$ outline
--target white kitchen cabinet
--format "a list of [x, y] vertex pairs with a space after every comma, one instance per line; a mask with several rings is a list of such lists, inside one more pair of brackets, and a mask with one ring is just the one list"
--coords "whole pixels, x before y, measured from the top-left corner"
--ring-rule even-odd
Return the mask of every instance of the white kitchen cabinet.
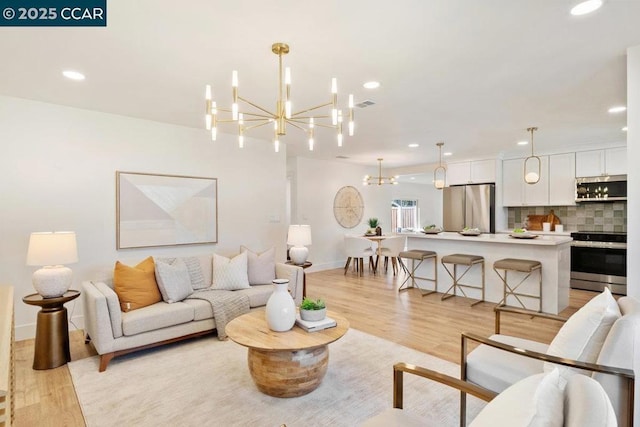
[[627, 174], [627, 160], [626, 162], [627, 152], [626, 147], [610, 148], [612, 149], [593, 150], [585, 151], [576, 153], [576, 177], [591, 177], [609, 175]]
[[519, 159], [503, 160], [503, 166], [502, 188], [503, 194], [503, 206], [544, 206], [549, 205], [549, 156], [539, 156], [541, 161], [541, 167], [540, 180], [535, 184], [527, 184], [524, 180], [523, 172], [524, 164], [524, 159]]
[[628, 173], [627, 166], [627, 151], [626, 147], [618, 147], [620, 148], [605, 149], [605, 171], [607, 175], [624, 175]]
[[465, 162], [447, 163], [447, 185], [458, 185], [484, 183], [495, 183], [495, 160], [491, 159], [489, 160], [485, 160]]
[[575, 158], [575, 153], [567, 153], [549, 156], [549, 205], [554, 206], [564, 206], [575, 205], [575, 167], [576, 163]]

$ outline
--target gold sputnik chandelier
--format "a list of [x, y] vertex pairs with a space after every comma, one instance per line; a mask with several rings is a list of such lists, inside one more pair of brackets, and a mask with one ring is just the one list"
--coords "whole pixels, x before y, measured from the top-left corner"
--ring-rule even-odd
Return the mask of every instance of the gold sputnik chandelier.
[[382, 176], [382, 169], [381, 164], [383, 160], [382, 158], [378, 158], [377, 160], [379, 164], [378, 172], [378, 176], [374, 176], [366, 175], [363, 179], [363, 185], [376, 185], [380, 186], [386, 184], [398, 185], [397, 176], [391, 177], [386, 177]]
[[[232, 104], [231, 109], [219, 108], [213, 99], [211, 85], [206, 85], [206, 128], [211, 131], [212, 140], [216, 141], [219, 123], [233, 123], [237, 124], [238, 142], [240, 148], [244, 147], [244, 136], [246, 132], [252, 129], [268, 125], [273, 126], [273, 142], [276, 153], [280, 148], [280, 136], [286, 135], [287, 125], [294, 127], [306, 133], [308, 137], [309, 151], [314, 150], [315, 132], [315, 127], [324, 127], [334, 129], [337, 135], [337, 144], [340, 148], [343, 143], [343, 112], [338, 106], [337, 81], [335, 77], [331, 79], [331, 98], [329, 102], [293, 112], [291, 97], [291, 72], [289, 67], [283, 68], [283, 55], [289, 54], [290, 47], [284, 43], [274, 43], [271, 51], [279, 57], [279, 81], [278, 96], [275, 107], [275, 112], [258, 105], [239, 95], [239, 84], [238, 73], [235, 69], [232, 73]], [[354, 136], [354, 102], [353, 95], [348, 96], [348, 136]], [[239, 105], [240, 101], [250, 107], [252, 111], [241, 111]], [[230, 117], [221, 118], [221, 113], [230, 114]]]

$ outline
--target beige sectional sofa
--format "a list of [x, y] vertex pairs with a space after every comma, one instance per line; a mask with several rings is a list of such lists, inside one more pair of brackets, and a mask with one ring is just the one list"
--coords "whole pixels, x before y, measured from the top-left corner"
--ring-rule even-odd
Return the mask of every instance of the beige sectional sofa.
[[[212, 307], [208, 301], [196, 299], [185, 299], [181, 301], [170, 303], [163, 301], [141, 308], [125, 312], [121, 310], [120, 302], [114, 288], [113, 279], [98, 281], [86, 281], [82, 283], [82, 292], [84, 300], [84, 315], [86, 342], [91, 342], [100, 356], [100, 372], [106, 370], [108, 364], [114, 357], [135, 351], [214, 332], [216, 328]], [[303, 269], [292, 265], [274, 262], [275, 278], [289, 280], [289, 289], [297, 305], [301, 303], [303, 291]], [[251, 310], [265, 305], [273, 290], [272, 283], [252, 284], [249, 288], [232, 291], [247, 295]], [[197, 256], [205, 283], [211, 284], [213, 279], [212, 255]]]

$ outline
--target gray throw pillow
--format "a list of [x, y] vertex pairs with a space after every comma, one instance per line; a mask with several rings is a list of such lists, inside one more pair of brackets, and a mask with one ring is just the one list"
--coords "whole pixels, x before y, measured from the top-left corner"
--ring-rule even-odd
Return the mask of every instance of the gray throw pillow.
[[193, 292], [191, 285], [191, 281], [187, 267], [181, 259], [177, 259], [171, 264], [156, 258], [155, 265], [157, 283], [164, 301], [168, 303], [174, 303], [183, 300]]
[[191, 287], [194, 291], [207, 288], [211, 285], [206, 283], [204, 277], [200, 263], [197, 257], [184, 257], [182, 258], [155, 258], [156, 261], [160, 261], [168, 264], [173, 265], [176, 260], [180, 259], [183, 261], [187, 268], [190, 280]]

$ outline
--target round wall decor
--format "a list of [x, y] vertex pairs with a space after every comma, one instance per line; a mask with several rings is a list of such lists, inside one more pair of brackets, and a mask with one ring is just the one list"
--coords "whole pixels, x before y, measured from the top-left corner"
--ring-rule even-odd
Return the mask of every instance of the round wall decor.
[[345, 228], [353, 228], [361, 222], [364, 211], [364, 204], [362, 196], [356, 188], [352, 186], [346, 186], [339, 189], [334, 199], [334, 206], [333, 204], [334, 215], [338, 223]]

